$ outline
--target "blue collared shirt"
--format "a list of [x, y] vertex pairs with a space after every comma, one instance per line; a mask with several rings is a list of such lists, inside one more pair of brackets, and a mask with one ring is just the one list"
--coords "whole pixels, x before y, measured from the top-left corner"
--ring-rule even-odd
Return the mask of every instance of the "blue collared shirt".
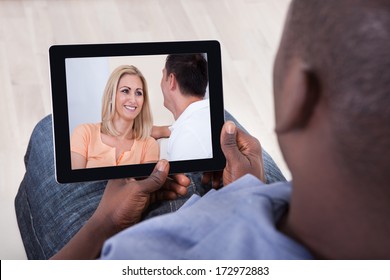
[[246, 175], [218, 191], [212, 190], [202, 197], [194, 195], [177, 212], [156, 217], [129, 228], [119, 233], [108, 240], [103, 247], [101, 258], [106, 259], [312, 259], [312, 255], [303, 246], [281, 232], [275, 226], [287, 209], [291, 193], [291, 183], [283, 182], [266, 185], [252, 175]]

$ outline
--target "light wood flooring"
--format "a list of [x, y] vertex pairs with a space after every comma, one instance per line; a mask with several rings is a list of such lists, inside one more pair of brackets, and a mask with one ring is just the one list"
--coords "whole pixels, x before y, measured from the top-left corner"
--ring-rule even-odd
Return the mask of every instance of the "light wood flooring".
[[288, 179], [290, 176], [279, 150], [273, 129], [274, 125], [272, 87], [272, 71], [274, 58], [280, 38], [289, 0], [125, 0], [108, 1], [98, 0], [52, 0], [0, 0], [0, 184], [0, 259], [26, 259], [16, 222], [13, 201], [24, 172], [23, 157], [32, 130], [38, 121], [51, 112], [51, 105], [48, 63], [48, 48], [54, 44], [161, 41], [214, 39], [221, 42], [225, 107], [255, 136], [260, 140], [263, 146], [274, 158]]

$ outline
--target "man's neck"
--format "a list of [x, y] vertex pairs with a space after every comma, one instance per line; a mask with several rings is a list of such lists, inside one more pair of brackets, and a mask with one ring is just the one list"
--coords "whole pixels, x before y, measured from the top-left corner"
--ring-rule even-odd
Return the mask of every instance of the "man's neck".
[[188, 107], [190, 105], [195, 102], [203, 100], [202, 98], [193, 96], [184, 96], [176, 101], [175, 106], [174, 112], [172, 112], [174, 116], [174, 119], [177, 120]]
[[[281, 230], [306, 246], [316, 258], [337, 259], [390, 259], [390, 220], [388, 216], [390, 209], [388, 202], [390, 192], [385, 184], [381, 185], [366, 184], [361, 181], [358, 174], [351, 179], [343, 173], [342, 167], [333, 162], [325, 155], [318, 155], [312, 157], [313, 161], [321, 157], [322, 165], [306, 162], [305, 168], [300, 168], [304, 173], [295, 172], [296, 176], [293, 180], [293, 190], [289, 212], [280, 226]], [[328, 165], [332, 167], [321, 168]]]

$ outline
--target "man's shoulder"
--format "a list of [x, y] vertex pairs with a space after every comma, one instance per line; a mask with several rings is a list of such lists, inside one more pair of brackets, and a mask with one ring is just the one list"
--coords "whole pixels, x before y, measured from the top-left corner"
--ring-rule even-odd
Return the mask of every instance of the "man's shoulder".
[[[275, 226], [282, 213], [287, 211], [291, 187], [289, 183], [282, 182], [270, 185], [266, 185], [252, 175], [246, 175], [231, 184], [217, 191], [211, 191], [201, 198], [194, 200], [190, 198], [189, 205], [184, 204], [182, 208], [177, 212], [152, 219], [124, 232], [117, 237], [110, 240], [110, 252], [102, 256], [107, 258], [130, 257], [161, 259], [167, 258], [172, 259], [180, 258], [191, 259], [294, 259], [311, 258], [310, 253], [301, 245], [279, 231]], [[145, 244], [148, 244], [149, 251], [145, 251]], [[130, 244], [129, 246], [122, 246], [123, 243]], [[149, 237], [143, 239], [144, 235]]]
[[202, 131], [211, 131], [210, 112], [208, 108], [198, 108], [200, 109], [185, 111], [180, 117], [172, 126], [172, 132], [176, 131], [181, 132], [191, 131], [196, 134]]
[[243, 196], [254, 195], [255, 199], [261, 199], [266, 198], [269, 202], [287, 205], [289, 203], [292, 189], [291, 182], [277, 182], [270, 184], [266, 184], [264, 183], [256, 177], [250, 174], [247, 174], [226, 186], [218, 192], [222, 194], [226, 192], [232, 194], [232, 199], [234, 199], [234, 196]]
[[196, 101], [190, 104], [184, 111], [180, 116], [178, 119], [179, 123], [182, 122], [190, 122], [196, 119], [209, 120], [210, 118], [209, 100], [205, 98], [205, 100]]

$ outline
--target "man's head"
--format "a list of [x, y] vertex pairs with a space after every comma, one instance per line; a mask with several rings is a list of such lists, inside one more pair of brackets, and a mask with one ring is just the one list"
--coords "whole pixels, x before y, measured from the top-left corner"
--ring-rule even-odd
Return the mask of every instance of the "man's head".
[[[300, 145], [307, 140], [310, 146], [329, 149], [346, 174], [358, 176], [367, 182], [377, 182], [381, 184], [390, 178], [386, 171], [389, 165], [390, 148], [390, 2], [385, 0], [294, 0], [291, 5], [280, 47], [275, 64], [274, 81], [276, 121], [276, 130], [283, 153], [294, 177], [294, 169], [298, 170], [306, 165], [305, 152], [309, 146]], [[321, 165], [321, 158], [316, 164]]]
[[163, 76], [161, 82], [161, 86], [164, 96], [164, 104], [171, 112], [175, 111], [176, 104], [180, 99], [189, 100], [201, 100], [204, 98], [208, 81], [207, 62], [202, 54], [172, 54], [167, 56], [165, 66], [163, 70]]

